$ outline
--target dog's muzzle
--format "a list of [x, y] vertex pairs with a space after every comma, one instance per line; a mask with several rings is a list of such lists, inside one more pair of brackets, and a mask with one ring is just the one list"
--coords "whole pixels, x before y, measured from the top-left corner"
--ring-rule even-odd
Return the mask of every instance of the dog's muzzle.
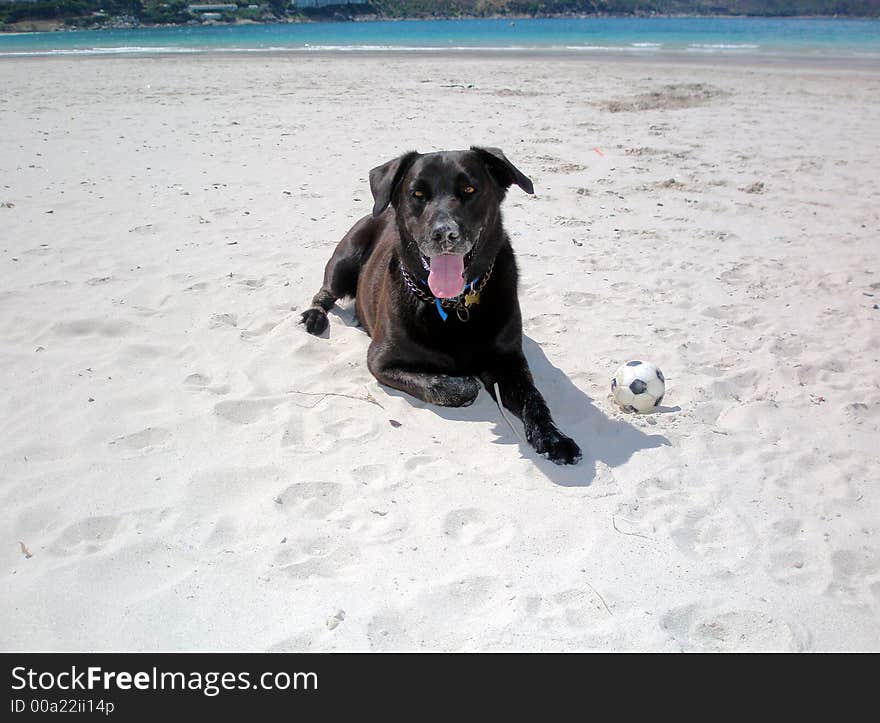
[[436, 225], [429, 243], [419, 245], [422, 264], [428, 273], [428, 285], [435, 298], [454, 298], [461, 294], [467, 281], [468, 269], [481, 234], [482, 227], [478, 232], [474, 241], [463, 239], [457, 225], [448, 223]]

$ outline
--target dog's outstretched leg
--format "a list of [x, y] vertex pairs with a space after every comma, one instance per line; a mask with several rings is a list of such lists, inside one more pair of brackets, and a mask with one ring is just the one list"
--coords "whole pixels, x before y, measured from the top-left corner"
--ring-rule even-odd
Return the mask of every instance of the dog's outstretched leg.
[[329, 322], [327, 314], [338, 298], [354, 297], [361, 268], [368, 257], [372, 249], [378, 224], [372, 217], [366, 217], [355, 224], [337, 245], [325, 268], [323, 283], [321, 288], [313, 298], [311, 307], [301, 314], [301, 322], [311, 334], [320, 335], [327, 329]]
[[468, 406], [473, 403], [479, 393], [480, 385], [473, 377], [413, 372], [393, 367], [386, 367], [380, 372], [372, 372], [379, 382], [407, 393], [423, 401], [441, 406], [456, 407]]
[[489, 371], [481, 373], [480, 377], [489, 393], [495, 398], [494, 385], [497, 381], [500, 389], [501, 399], [497, 401], [522, 420], [527, 441], [539, 454], [543, 454], [556, 464], [575, 464], [581, 459], [582, 453], [577, 444], [559, 430], [553, 420], [546, 402], [536, 387], [524, 356], [512, 356], [501, 361]]
[[377, 380], [382, 384], [405, 392], [423, 401], [441, 406], [456, 407], [467, 406], [473, 403], [479, 393], [480, 385], [472, 376], [454, 376], [442, 373], [420, 372], [407, 369], [385, 355], [382, 344], [373, 342], [368, 353], [368, 368]]

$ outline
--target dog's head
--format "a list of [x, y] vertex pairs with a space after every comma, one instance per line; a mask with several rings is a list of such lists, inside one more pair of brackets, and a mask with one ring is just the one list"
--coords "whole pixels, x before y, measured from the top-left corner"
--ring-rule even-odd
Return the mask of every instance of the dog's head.
[[429, 270], [428, 283], [435, 297], [448, 298], [457, 296], [466, 282], [484, 272], [502, 244], [500, 206], [508, 188], [514, 183], [531, 195], [534, 191], [532, 182], [511, 163], [499, 149], [473, 147], [466, 151], [450, 151], [425, 154], [410, 152], [371, 170], [369, 176], [374, 199], [373, 216], [379, 216], [390, 204], [394, 207], [403, 246], [404, 261], [411, 269], [425, 267]]

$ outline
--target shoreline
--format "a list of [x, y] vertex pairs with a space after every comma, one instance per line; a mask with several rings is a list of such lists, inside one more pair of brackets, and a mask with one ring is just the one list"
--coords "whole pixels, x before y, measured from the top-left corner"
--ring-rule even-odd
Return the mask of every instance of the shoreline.
[[880, 72], [880, 56], [867, 57], [832, 55], [820, 56], [730, 51], [726, 52], [669, 50], [656, 50], [584, 48], [463, 48], [459, 49], [439, 48], [394, 48], [368, 49], [354, 47], [329, 49], [296, 48], [284, 49], [149, 49], [118, 52], [111, 48], [102, 51], [23, 51], [19, 53], [0, 53], [0, 62], [13, 62], [26, 60], [47, 61], [130, 59], [218, 59], [314, 58], [331, 59], [383, 59], [488, 60], [516, 60], [527, 56], [530, 60], [553, 61], [577, 61], [622, 64], [711, 66], [772, 68], [809, 68], [835, 70], [860, 70]]

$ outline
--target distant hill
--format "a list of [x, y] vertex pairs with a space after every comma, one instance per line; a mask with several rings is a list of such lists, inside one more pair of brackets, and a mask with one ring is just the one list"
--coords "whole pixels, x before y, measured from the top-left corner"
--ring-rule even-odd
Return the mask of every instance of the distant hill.
[[540, 15], [595, 14], [622, 15], [742, 15], [775, 16], [814, 15], [880, 16], [880, 0], [574, 0], [373, 0], [370, 4], [384, 17], [476, 16], [509, 15]]
[[880, 0], [372, 0], [360, 3], [334, 2], [326, 0], [246, 0], [227, 0], [219, 11], [207, 13], [184, 0], [0, 0], [0, 29], [45, 29], [62, 26], [87, 27], [127, 27], [139, 25], [196, 24], [203, 22], [255, 22], [400, 18], [587, 15], [691, 15], [816, 16], [880, 17]]
[[391, 18], [462, 17], [585, 15], [671, 15], [834, 16], [880, 17], [880, 0], [440, 0], [371, 0], [367, 3], [334, 3], [329, 0], [294, 0], [294, 4], [308, 15], [346, 14], [353, 15], [373, 13], [379, 17]]

